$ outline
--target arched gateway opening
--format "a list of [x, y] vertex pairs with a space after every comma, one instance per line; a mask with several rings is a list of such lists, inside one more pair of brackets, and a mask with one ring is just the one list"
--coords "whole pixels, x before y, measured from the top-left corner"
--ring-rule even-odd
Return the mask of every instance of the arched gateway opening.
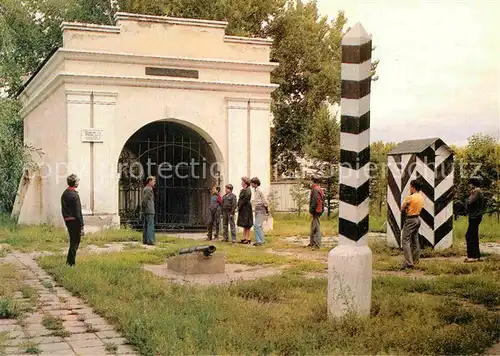
[[205, 219], [210, 197], [210, 189], [214, 184], [220, 187], [222, 162], [218, 162], [213, 147], [214, 143], [209, 142], [193, 129], [177, 122], [165, 121], [156, 121], [145, 126], [134, 133], [125, 144], [119, 157], [118, 168], [120, 173], [119, 188], [119, 211], [121, 223], [136, 228], [141, 228], [140, 209], [141, 197], [145, 179], [150, 175], [156, 177], [157, 182], [154, 190], [156, 214], [155, 219], [155, 229], [164, 231], [173, 230], [199, 230], [205, 228]]

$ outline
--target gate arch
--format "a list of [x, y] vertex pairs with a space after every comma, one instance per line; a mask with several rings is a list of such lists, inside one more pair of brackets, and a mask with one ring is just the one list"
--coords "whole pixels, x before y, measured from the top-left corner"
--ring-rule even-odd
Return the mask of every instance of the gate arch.
[[141, 227], [140, 214], [140, 203], [143, 186], [146, 176], [151, 175], [157, 177], [157, 183], [154, 191], [156, 212], [155, 221], [155, 228], [160, 231], [179, 230], [200, 230], [205, 228], [205, 217], [210, 198], [210, 188], [214, 185], [221, 186], [224, 166], [220, 150], [207, 133], [191, 124], [178, 120], [159, 120], [147, 124], [131, 135], [122, 148], [118, 161], [119, 183], [119, 211], [121, 224], [137, 228]]

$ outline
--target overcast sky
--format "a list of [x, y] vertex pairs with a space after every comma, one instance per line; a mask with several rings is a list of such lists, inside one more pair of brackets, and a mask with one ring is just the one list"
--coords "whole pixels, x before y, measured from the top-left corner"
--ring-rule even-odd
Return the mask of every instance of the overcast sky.
[[440, 137], [447, 143], [461, 145], [466, 143], [468, 137], [477, 132], [484, 132], [500, 139], [500, 0], [317, 0], [320, 11], [331, 19], [335, 18], [338, 10], [345, 10], [349, 27], [359, 21], [372, 36], [376, 48], [372, 57], [381, 61], [377, 69], [379, 80], [372, 84], [371, 105], [371, 140], [398, 141], [417, 138]]

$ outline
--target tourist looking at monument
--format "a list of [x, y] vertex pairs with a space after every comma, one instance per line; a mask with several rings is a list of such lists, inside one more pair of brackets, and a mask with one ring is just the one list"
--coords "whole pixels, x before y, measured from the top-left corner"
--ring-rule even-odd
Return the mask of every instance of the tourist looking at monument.
[[264, 244], [263, 221], [267, 218], [268, 212], [268, 203], [265, 197], [260, 188], [261, 183], [258, 177], [254, 177], [250, 179], [251, 186], [254, 190], [252, 197], [252, 204], [255, 214], [254, 224], [255, 240], [254, 246], [259, 246]]
[[251, 202], [251, 197], [252, 195], [250, 187], [250, 179], [247, 177], [241, 177], [241, 185], [242, 189], [240, 191], [238, 201], [238, 212], [237, 225], [243, 228], [243, 238], [240, 242], [243, 244], [251, 244], [250, 234], [250, 230], [253, 225], [253, 214]]
[[72, 174], [67, 177], [67, 188], [63, 193], [61, 197], [61, 205], [62, 215], [69, 234], [69, 246], [66, 265], [73, 266], [75, 265], [76, 254], [81, 240], [81, 238], [84, 234], [84, 223], [81, 208], [81, 203], [78, 192], [76, 190], [79, 184], [79, 178], [74, 174]]
[[220, 195], [216, 186], [213, 186], [211, 190], [211, 197], [209, 207], [207, 223], [208, 232], [207, 233], [207, 239], [212, 240], [213, 238], [212, 233], [213, 235], [214, 224], [215, 226], [215, 238], [217, 238], [219, 233], [220, 208], [222, 202], [222, 198]]
[[146, 181], [146, 184], [143, 190], [142, 195], [141, 207], [143, 216], [143, 244], [150, 245], [155, 245], [155, 210], [154, 193], [153, 189], [156, 183], [156, 178], [152, 176], [149, 176]]
[[404, 261], [401, 269], [412, 268], [419, 262], [420, 254], [419, 232], [420, 224], [421, 224], [419, 216], [423, 206], [423, 197], [420, 193], [422, 186], [418, 180], [412, 180], [410, 183], [410, 194], [403, 202], [401, 210], [405, 217], [402, 234], [402, 245], [404, 257]]
[[309, 208], [309, 212], [311, 216], [311, 220], [310, 243], [305, 247], [311, 247], [314, 249], [319, 249], [321, 246], [321, 239], [322, 241], [320, 222], [320, 218], [323, 213], [324, 207], [324, 193], [323, 189], [319, 186], [319, 179], [313, 176], [312, 180], [312, 184], [310, 196]]
[[479, 246], [479, 229], [484, 211], [484, 196], [481, 190], [481, 181], [477, 178], [469, 178], [470, 195], [466, 203], [466, 209], [468, 216], [468, 228], [466, 234], [467, 257], [464, 262], [468, 262], [481, 261], [481, 256]]
[[231, 239], [232, 243], [236, 243], [236, 227], [234, 217], [237, 205], [237, 198], [233, 191], [233, 185], [228, 183], [225, 187], [225, 193], [222, 199], [222, 204], [223, 226], [223, 241], [228, 242], [228, 222], [231, 230]]

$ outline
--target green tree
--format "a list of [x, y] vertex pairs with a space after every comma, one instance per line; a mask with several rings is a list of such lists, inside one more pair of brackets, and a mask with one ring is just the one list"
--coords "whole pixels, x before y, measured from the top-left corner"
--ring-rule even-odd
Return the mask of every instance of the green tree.
[[327, 216], [330, 217], [335, 206], [332, 204], [338, 193], [338, 170], [340, 151], [340, 125], [335, 115], [331, 114], [328, 107], [325, 103], [315, 114], [314, 123], [311, 129], [311, 134], [309, 138], [309, 142], [305, 148], [306, 157], [311, 161], [310, 169], [314, 172], [313, 174], [322, 178], [322, 184], [325, 189], [325, 195], [327, 203]]
[[295, 184], [294, 184], [290, 190], [290, 193], [294, 202], [296, 206], [296, 210], [299, 216], [300, 216], [303, 211], [304, 207], [308, 202], [309, 194], [308, 190], [305, 189], [305, 185], [304, 182], [299, 182]]
[[300, 1], [288, 3], [287, 7], [271, 22], [266, 32], [274, 39], [274, 45], [271, 52], [271, 59], [281, 64], [273, 73], [272, 80], [280, 86], [272, 95], [273, 99], [272, 107], [275, 129], [272, 141], [272, 154], [274, 163], [279, 160], [286, 163], [281, 166], [292, 170], [298, 168], [297, 158], [304, 154], [304, 147], [308, 143], [313, 121], [317, 111], [327, 102], [332, 104], [339, 102], [340, 92], [340, 62], [342, 30], [347, 20], [341, 11], [334, 22], [329, 23], [326, 17], [320, 17], [315, 1], [304, 4]]
[[467, 146], [462, 149], [455, 149], [455, 169], [454, 173], [455, 193], [455, 202], [462, 204], [464, 203], [469, 194], [468, 179], [472, 177], [479, 177], [483, 182], [483, 190], [486, 201], [486, 210], [491, 213], [495, 212], [500, 213], [499, 207], [500, 195], [499, 197], [500, 185], [500, 145], [495, 138], [489, 135], [479, 133], [469, 137]]
[[376, 141], [371, 144], [370, 151], [370, 204], [372, 208], [377, 210], [379, 214], [382, 214], [383, 205], [386, 201], [387, 189], [387, 155], [389, 151], [393, 149], [396, 145], [395, 143], [385, 143], [381, 141]]
[[23, 145], [22, 128], [22, 122], [18, 114], [20, 106], [17, 101], [9, 99], [0, 99], [0, 213], [10, 212], [14, 203], [18, 188], [19, 180], [23, 170], [30, 161], [28, 152]]

